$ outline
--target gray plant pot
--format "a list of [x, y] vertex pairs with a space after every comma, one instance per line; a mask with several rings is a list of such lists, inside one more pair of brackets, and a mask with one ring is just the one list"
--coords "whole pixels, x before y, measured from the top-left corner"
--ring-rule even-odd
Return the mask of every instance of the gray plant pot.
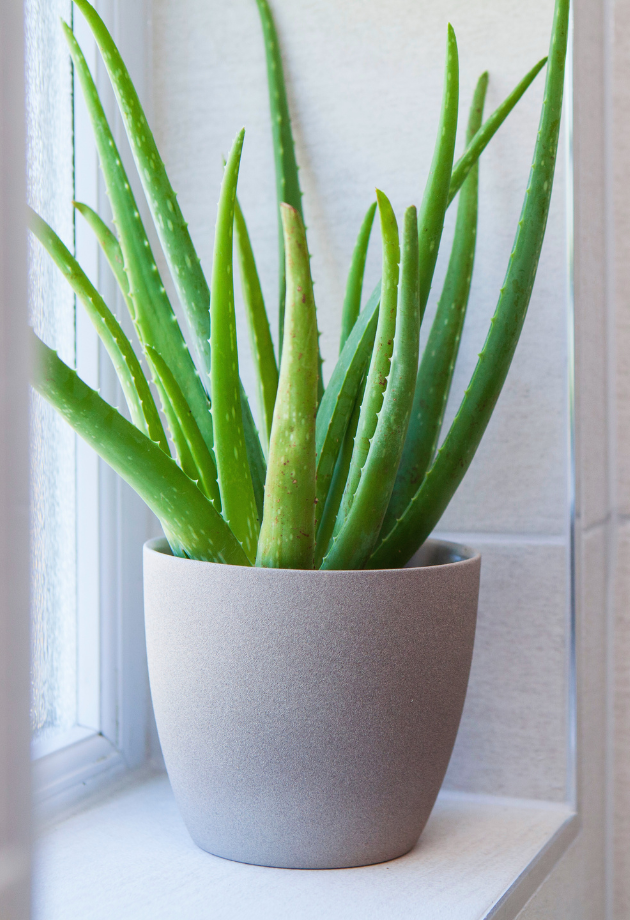
[[406, 569], [373, 571], [304, 571], [234, 567], [172, 557], [165, 540], [153, 540], [145, 545], [145, 611], [150, 682], [160, 740], [175, 797], [193, 840], [205, 851], [237, 861], [285, 868], [341, 868], [379, 863], [403, 855], [415, 845], [433, 807], [451, 755], [463, 707], [472, 656], [481, 556], [459, 545], [429, 540]]

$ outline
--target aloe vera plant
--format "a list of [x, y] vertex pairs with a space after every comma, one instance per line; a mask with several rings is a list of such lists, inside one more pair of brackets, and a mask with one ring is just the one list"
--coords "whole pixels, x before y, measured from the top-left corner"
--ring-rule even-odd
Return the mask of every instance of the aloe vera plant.
[[[268, 0], [256, 0], [266, 47], [279, 220], [279, 349], [276, 357], [253, 248], [236, 194], [245, 131], [240, 132], [226, 161], [219, 201], [211, 279], [207, 280], [128, 71], [106, 27], [88, 0], [73, 0], [92, 30], [112, 84], [145, 195], [188, 327], [185, 336], [173, 310], [93, 78], [70, 27], [63, 27], [92, 123], [116, 233], [84, 203], [74, 205], [92, 229], [115, 276], [134, 325], [140, 350], [137, 354], [114, 315], [51, 227], [32, 213], [30, 227], [65, 276], [93, 322], [116, 369], [131, 421], [105, 401], [35, 335], [33, 386], [140, 495], [159, 518], [174, 554], [212, 562], [285, 568], [355, 569], [404, 566], [434, 528], [470, 465], [506, 379], [531, 297], [548, 216], [560, 127], [570, 0], [556, 0], [549, 58], [539, 61], [485, 122], [483, 112], [488, 75], [481, 75], [472, 99], [463, 155], [454, 163], [459, 109], [459, 62], [455, 33], [449, 25], [442, 109], [432, 164], [419, 208], [409, 207], [400, 226], [385, 192], [378, 191], [360, 228], [341, 312], [340, 354], [324, 391], [316, 309], [297, 164], [278, 40]], [[544, 99], [528, 187], [506, 276], [483, 350], [454, 421], [437, 449], [468, 302], [475, 253], [479, 157], [544, 65], [547, 69]], [[234, 249], [237, 254], [257, 380], [260, 435], [239, 377], [234, 298]], [[433, 279], [446, 211], [459, 193], [457, 220], [446, 279], [424, 353], [419, 355], [420, 329]], [[366, 256], [377, 213], [382, 239], [383, 278], [361, 307]]]

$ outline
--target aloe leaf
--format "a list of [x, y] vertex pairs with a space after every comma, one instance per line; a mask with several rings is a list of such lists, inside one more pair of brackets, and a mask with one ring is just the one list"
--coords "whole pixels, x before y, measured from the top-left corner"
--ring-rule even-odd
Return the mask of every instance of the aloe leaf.
[[281, 54], [276, 29], [267, 0], [257, 0], [257, 4], [263, 31], [267, 68], [276, 180], [278, 211], [279, 249], [279, 354], [282, 355], [286, 284], [284, 234], [280, 211], [282, 202], [288, 204], [297, 210], [303, 221], [302, 199], [289, 110]]
[[253, 417], [246, 392], [240, 382], [240, 395], [245, 443], [248, 463], [250, 471], [257, 513], [258, 526], [262, 523], [264, 498], [264, 491], [266, 476], [266, 462], [258, 432]]
[[318, 367], [317, 326], [307, 243], [302, 220], [297, 210], [283, 204], [281, 209], [287, 258], [287, 306], [285, 318], [285, 346], [281, 361], [278, 390], [271, 435], [263, 520], [258, 547], [257, 565], [278, 568], [313, 569], [315, 541], [316, 463], [315, 423], [317, 408], [317, 385]]
[[134, 311], [132, 315], [141, 345], [154, 347], [160, 353], [171, 369], [190, 407], [208, 448], [213, 449], [212, 421], [207, 397], [163, 285], [132, 191], [110, 128], [104, 113], [97, 90], [81, 50], [72, 32], [66, 24], [62, 24], [90, 116], [100, 161], [123, 255]]
[[352, 456], [366, 380], [364, 375], [356, 397], [355, 402], [338, 455], [320, 522], [317, 529], [315, 559], [315, 569], [319, 568], [328, 548], [345, 489]]
[[466, 149], [453, 168], [448, 198], [449, 206], [461, 187], [470, 170], [490, 141], [547, 62], [547, 56], [538, 62], [519, 83], [515, 88], [488, 118], [466, 145]]
[[[325, 501], [337, 457], [348, 420], [350, 416], [361, 374], [346, 379], [348, 356], [344, 351], [334, 370], [318, 411], [318, 507]], [[467, 158], [460, 160], [454, 169], [457, 173], [455, 181], [461, 184], [484, 148], [546, 62], [545, 57], [524, 79], [482, 127], [473, 140], [473, 146], [463, 154]], [[379, 303], [380, 281], [360, 316], [369, 315], [372, 323]], [[447, 206], [453, 201], [453, 181], [452, 176]]]
[[[198, 427], [193, 419], [187, 420], [191, 412], [175, 379], [158, 352], [149, 345], [145, 345], [144, 351], [156, 385], [180, 466], [189, 478], [200, 482], [204, 479], [199, 468], [189, 442], [185, 429], [191, 425], [198, 432]], [[75, 206], [84, 217], [94, 232], [115, 276], [130, 313], [133, 317], [135, 311], [124, 266], [122, 251], [117, 239], [98, 214], [85, 204], [74, 202]], [[210, 454], [210, 469], [205, 477], [205, 494], [220, 508], [220, 499], [214, 461]], [[160, 360], [166, 369], [162, 374], [158, 368]]]
[[335, 367], [318, 409], [316, 425], [317, 473], [317, 506], [319, 514], [323, 513], [336, 462], [355, 403], [362, 377], [368, 366], [376, 332], [381, 291], [380, 280], [353, 328]]
[[75, 259], [54, 231], [42, 218], [29, 208], [29, 227], [56, 264], [82, 303], [112, 361], [123, 391], [134, 425], [169, 454], [169, 449], [164, 430], [149, 387], [135, 352], [120, 325]]
[[[77, 4], [85, 17], [99, 46], [114, 89], [137, 167], [163, 248], [186, 315], [205, 374], [210, 370], [210, 344], [209, 289], [187, 227], [138, 97], [126, 67], [110, 34], [95, 10], [86, 0], [77, 0]], [[213, 446], [211, 419], [204, 391], [205, 382], [197, 387], [182, 380], [190, 364], [196, 374], [192, 359], [181, 361], [186, 367], [181, 369], [170, 360], [169, 364], [175, 371], [179, 385], [191, 406], [196, 421], [209, 449]], [[243, 421], [250, 464], [254, 467], [256, 497], [262, 508], [262, 493], [264, 485], [264, 460], [257, 430], [247, 401], [243, 399]], [[150, 266], [151, 280], [158, 282], [162, 301], [167, 296], [156, 269]], [[150, 344], [156, 345], [161, 354], [166, 355], [165, 343], [150, 338]], [[178, 328], [178, 337], [185, 346], [185, 342]], [[148, 250], [148, 242], [141, 242]], [[168, 319], [163, 325], [168, 328]]]
[[75, 4], [84, 16], [99, 47], [115, 93], [132, 151], [161, 243], [179, 296], [195, 339], [195, 344], [207, 370], [209, 358], [209, 308], [210, 292], [188, 229], [136, 91], [124, 62], [109, 32], [99, 15], [87, 0], [75, 0]]
[[[477, 227], [478, 197], [478, 161], [471, 170], [461, 190], [453, 244], [443, 290], [417, 375], [412, 413], [407, 437], [390, 504], [383, 526], [385, 533], [391, 527], [417, 489], [434, 457], [450, 389], [469, 297], [474, 262]], [[467, 129], [467, 142], [475, 134], [481, 122], [488, 79], [486, 72], [480, 78], [473, 97]]]
[[350, 267], [343, 306], [341, 328], [339, 353], [340, 354], [360, 312], [360, 307], [368, 246], [377, 206], [375, 201], [368, 210], [361, 226], [356, 242]]
[[258, 532], [258, 518], [244, 435], [240, 390], [234, 300], [233, 249], [234, 205], [244, 134], [243, 129], [236, 138], [225, 167], [218, 207], [213, 260], [211, 298], [211, 347], [212, 359], [210, 371], [213, 425], [215, 440], [214, 448], [223, 515], [251, 561], [255, 561]]
[[[397, 309], [392, 311], [395, 324], [394, 347], [381, 406], [378, 399], [384, 383], [378, 377], [385, 370], [386, 360], [375, 350], [367, 381], [344, 498], [347, 507], [341, 528], [333, 537], [330, 547], [321, 565], [322, 569], [357, 569], [363, 567], [377, 540], [389, 500], [405, 439], [412, 406], [413, 388], [418, 362], [421, 316], [417, 213], [415, 207], [410, 207], [405, 214]], [[390, 283], [395, 274], [393, 260], [395, 253], [391, 208], [386, 208], [386, 198], [379, 196], [384, 245], [384, 280], [381, 316], [388, 310]], [[367, 446], [367, 454], [353, 490], [352, 469], [358, 447], [360, 464]], [[371, 386], [376, 397], [371, 405]], [[383, 329], [390, 326], [390, 322], [382, 322]], [[376, 425], [371, 419], [376, 412]]]
[[235, 222], [236, 240], [244, 302], [250, 338], [251, 349], [256, 375], [260, 425], [262, 432], [262, 442], [265, 454], [268, 454], [269, 439], [278, 384], [278, 370], [263, 296], [253, 251], [246, 224], [237, 198], [235, 202]]
[[395, 337], [398, 293], [400, 253], [399, 232], [395, 215], [387, 196], [377, 188], [376, 193], [381, 227], [383, 268], [381, 295], [377, 328], [354, 447], [344, 495], [333, 533], [333, 539], [342, 527], [351, 507], [369, 451], [382, 407], [390, 369]]
[[177, 422], [176, 445], [181, 435], [184, 439], [189, 451], [193, 467], [190, 474], [184, 466], [182, 467], [189, 477], [197, 480], [201, 489], [209, 500], [216, 504], [219, 495], [215, 462], [206, 445], [178, 384], [168, 365], [155, 349], [149, 347], [147, 351], [155, 372], [163, 386]]
[[[153, 380], [160, 397], [162, 407], [172, 443], [175, 449], [175, 455], [178, 465], [190, 479], [198, 484], [200, 477], [187, 440], [180, 424], [178, 414], [170, 399], [166, 388], [153, 360], [153, 355], [158, 353], [150, 345], [145, 350], [145, 356], [152, 374]], [[220, 511], [220, 501], [218, 507]]]
[[377, 189], [376, 194], [380, 220], [382, 243], [382, 258], [383, 270], [380, 301], [375, 339], [373, 344], [354, 444], [342, 500], [335, 521], [329, 554], [347, 518], [361, 477], [381, 410], [392, 358], [395, 333], [399, 276], [400, 248], [398, 227], [395, 215], [387, 196]]
[[[515, 89], [488, 119], [475, 136], [473, 140], [453, 169], [447, 202], [447, 208], [451, 204], [468, 173], [498, 129], [505, 120], [547, 61], [544, 57], [526, 76]], [[378, 306], [378, 297], [380, 281], [368, 302], [370, 306]], [[330, 382], [326, 390], [327, 393], [335, 374], [334, 370]], [[376, 295], [376, 304], [373, 302]]]
[[74, 429], [140, 496], [161, 521], [174, 551], [194, 559], [244, 566], [250, 565], [240, 545], [221, 516], [198, 488], [162, 450], [107, 403], [93, 390], [49, 348], [33, 334], [33, 386], [65, 419]]
[[433, 158], [418, 217], [419, 239], [420, 305], [422, 317], [427, 304], [438, 254], [442, 234], [450, 184], [457, 128], [459, 99], [459, 68], [457, 44], [453, 28], [449, 23], [447, 38], [447, 49], [442, 106]]
[[561, 117], [569, 16], [569, 0], [556, 0], [546, 83], [538, 134], [525, 198], [505, 279], [487, 337], [472, 378], [458, 412], [429, 472], [394, 526], [383, 535], [368, 562], [370, 568], [395, 567], [404, 565], [435, 527], [468, 469], [494, 409], [507, 375], [522, 329], [534, 284], [548, 216], [557, 152]]
[[94, 233], [112, 271], [115, 277], [128, 309], [131, 317], [136, 312], [129, 290], [129, 282], [125, 270], [122, 249], [116, 237], [97, 213], [86, 204], [74, 201], [73, 205], [84, 218]]

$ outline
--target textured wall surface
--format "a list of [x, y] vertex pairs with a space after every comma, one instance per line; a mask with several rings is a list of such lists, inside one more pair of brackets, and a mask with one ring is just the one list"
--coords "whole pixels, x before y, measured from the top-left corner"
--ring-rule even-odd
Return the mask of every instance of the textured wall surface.
[[448, 786], [494, 794], [563, 800], [565, 795], [566, 747], [565, 741], [566, 723], [565, 622], [557, 613], [565, 608], [566, 550], [562, 544], [509, 542], [494, 538], [491, 543], [479, 538], [476, 543], [482, 554], [482, 578], [478, 624], [470, 685], [458, 738], [447, 776]]
[[[447, 782], [457, 788], [554, 799], [565, 797], [566, 748], [567, 420], [567, 274], [563, 146], [561, 152], [547, 236], [529, 316], [505, 391], [470, 473], [439, 527], [478, 543], [485, 555], [478, 638], [468, 703]], [[530, 67], [547, 52], [553, 2], [469, 4], [460, 0], [436, 3], [312, 0], [274, 0], [273, 7], [284, 53], [322, 335], [326, 377], [335, 360], [345, 277], [357, 229], [377, 185], [388, 193], [397, 211], [420, 200], [431, 157], [439, 109], [447, 21], [451, 20], [458, 37], [461, 66], [461, 118], [465, 118], [475, 80], [484, 69], [491, 71], [487, 111], [496, 106]], [[275, 334], [277, 241], [273, 169], [264, 61], [259, 23], [254, 0], [186, 1], [186, 17], [171, 0], [154, 0], [154, 121], [159, 143], [204, 264], [209, 269], [223, 154], [242, 124], [247, 128], [239, 196], [249, 225]], [[505, 270], [525, 190], [544, 85], [540, 77], [487, 151], [482, 162], [478, 257], [449, 418], [462, 394], [484, 340]], [[432, 299], [434, 305], [451, 243], [453, 210], [448, 221]], [[377, 234], [369, 256], [366, 288], [379, 277], [380, 243]], [[247, 346], [241, 348], [245, 385], [253, 393]]]

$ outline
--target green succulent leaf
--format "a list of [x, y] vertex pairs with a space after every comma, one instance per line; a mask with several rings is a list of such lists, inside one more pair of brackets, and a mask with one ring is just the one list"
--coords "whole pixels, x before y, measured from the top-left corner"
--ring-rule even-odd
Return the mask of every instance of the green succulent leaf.
[[453, 28], [449, 23], [447, 39], [447, 52], [441, 114], [431, 168], [427, 181], [418, 217], [419, 244], [420, 308], [423, 315], [428, 300], [441, 239], [448, 199], [457, 130], [459, 99], [459, 69], [457, 44]]
[[379, 282], [355, 324], [340, 355], [317, 412], [316, 429], [317, 473], [317, 518], [323, 513], [337, 459], [356, 400], [362, 378], [369, 364], [377, 328], [381, 290], [381, 282]]
[[267, 467], [265, 457], [246, 393], [240, 382], [240, 394], [245, 444], [257, 511], [258, 530], [262, 521], [263, 514], [264, 494]]
[[376, 194], [380, 219], [383, 256], [383, 273], [378, 322], [349, 472], [342, 502], [333, 531], [333, 541], [342, 528], [350, 511], [368, 455], [383, 403], [393, 353], [397, 311], [400, 253], [399, 233], [395, 215], [387, 196], [377, 188]]
[[[469, 467], [505, 381], [528, 307], [545, 230], [557, 151], [567, 39], [569, 0], [556, 0], [550, 57], [539, 62], [482, 125], [487, 77], [484, 73], [475, 91], [463, 156], [453, 166], [459, 99], [458, 51], [454, 31], [449, 24], [442, 109], [432, 163], [420, 208], [406, 211], [401, 256], [396, 216], [382, 191], [364, 219], [353, 254], [343, 307], [339, 357], [325, 394], [302, 200], [281, 53], [268, 0], [256, 0], [265, 41], [279, 217], [279, 373], [251, 242], [236, 194], [244, 132], [237, 137], [226, 166], [219, 200], [211, 292], [132, 81], [112, 37], [89, 0], [73, 0], [92, 30], [108, 71], [147, 200], [200, 360], [200, 378], [170, 303], [94, 81], [70, 27], [62, 25], [93, 126], [116, 233], [87, 205], [74, 203], [95, 234], [121, 289], [161, 401], [179, 463], [172, 460], [160, 416], [138, 358], [119, 324], [72, 255], [46, 223], [33, 214], [32, 227], [85, 306], [115, 366], [134, 425], [104, 401], [34, 335], [34, 386], [141, 496], [160, 519], [173, 551], [180, 556], [231, 564], [307, 569], [379, 568], [404, 565], [434, 527]], [[548, 67], [541, 123], [526, 196], [503, 288], [479, 362], [446, 439], [437, 451], [468, 301], [475, 250], [479, 156], [546, 62]], [[262, 444], [239, 376], [233, 280], [233, 238], [235, 231], [245, 305], [256, 371]], [[447, 207], [461, 189], [456, 228], [445, 284], [425, 352], [418, 369], [419, 331], [433, 279]], [[361, 313], [366, 258], [377, 205], [383, 243], [383, 276]]]
[[315, 424], [317, 408], [317, 386], [318, 366], [317, 327], [307, 244], [302, 220], [296, 209], [284, 204], [281, 211], [284, 230], [287, 267], [287, 307], [285, 317], [285, 346], [281, 360], [279, 382], [271, 435], [263, 521], [259, 540], [256, 564], [260, 566], [312, 570], [314, 561], [316, 484]]
[[[363, 567], [376, 542], [388, 504], [405, 439], [412, 406], [413, 388], [418, 361], [421, 314], [417, 216], [415, 206], [405, 212], [402, 259], [397, 307], [392, 310], [389, 305], [393, 279], [398, 273], [398, 266], [394, 264], [398, 236], [391, 208], [384, 195], [377, 192], [381, 220], [384, 254], [383, 291], [376, 344], [368, 376], [341, 513], [336, 520], [342, 525], [333, 536], [330, 547], [322, 563], [322, 569], [355, 569]], [[395, 329], [391, 367], [386, 359], [389, 341], [381, 337], [381, 329], [392, 335], [390, 315], [394, 318]], [[358, 453], [359, 472], [353, 483], [353, 467]]]
[[534, 283], [546, 226], [552, 190], [560, 127], [569, 21], [569, 0], [556, 0], [544, 97], [536, 145], [523, 207], [505, 279], [489, 332], [470, 383], [457, 414], [432, 466], [408, 505], [393, 527], [383, 535], [368, 562], [369, 568], [398, 567], [405, 564], [434, 528], [466, 473], [492, 414], [508, 372], [524, 322]]
[[364, 276], [369, 242], [377, 206], [375, 201], [368, 210], [362, 223], [355, 246], [348, 277], [343, 307], [342, 316], [339, 353], [343, 352], [343, 348], [360, 312], [360, 308]]
[[[280, 47], [268, 0], [256, 0], [261, 22], [265, 46], [276, 179], [278, 214], [279, 245], [279, 357], [282, 355], [284, 328], [284, 315], [286, 295], [286, 275], [283, 225], [280, 214], [282, 203], [288, 204], [298, 211], [303, 222], [302, 195], [299, 180], [299, 168], [297, 164]], [[323, 395], [322, 359], [319, 349], [319, 332], [318, 334], [318, 403]]]
[[[332, 375], [318, 411], [318, 507], [322, 508], [325, 503], [338, 454], [352, 409], [363, 367], [356, 354], [351, 367], [354, 372], [348, 375], [349, 357], [355, 353], [353, 348], [341, 355]], [[446, 205], [450, 205], [454, 196], [453, 189], [458, 190], [485, 147], [505, 120], [546, 62], [545, 57], [526, 76], [484, 124], [452, 171]], [[454, 143], [453, 128], [454, 117], [453, 94], [449, 89], [447, 80], [440, 128], [447, 128], [441, 147], [443, 155], [441, 160], [439, 137], [434, 156], [434, 166], [444, 162], [444, 150], [447, 155], [450, 144]], [[369, 318], [373, 338], [380, 295], [380, 281], [358, 320]], [[431, 257], [430, 243], [440, 235], [443, 224], [434, 210], [433, 235], [425, 249], [430, 263]], [[423, 297], [427, 296], [434, 265], [424, 271], [425, 285]], [[455, 70], [455, 56], [451, 51], [451, 59], [447, 61], [447, 72]], [[449, 32], [449, 48], [453, 50], [454, 36]], [[432, 168], [432, 174], [436, 185], [439, 171]], [[444, 177], [442, 173], [441, 191], [444, 191]], [[365, 333], [367, 329], [363, 325], [360, 332]], [[431, 187], [431, 176], [426, 188]], [[431, 211], [427, 199], [427, 211]], [[363, 345], [370, 337], [366, 336]]]
[[[160, 353], [171, 369], [190, 407], [208, 448], [213, 448], [212, 421], [207, 397], [165, 290], [125, 171], [95, 85], [82, 52], [70, 28], [62, 22], [64, 32], [81, 86], [91, 120], [100, 161], [122, 251], [125, 270], [129, 283], [129, 293], [133, 306], [132, 318], [142, 347], [152, 346]], [[81, 10], [90, 6], [81, 0]]]
[[315, 559], [315, 568], [319, 569], [328, 548], [342, 500], [346, 485], [352, 457], [363, 397], [365, 389], [366, 376], [362, 380], [337, 458], [324, 508], [317, 531]]
[[[99, 47], [111, 80], [138, 170], [164, 252], [187, 318], [203, 368], [204, 380], [196, 385], [182, 377], [197, 373], [191, 358], [180, 359], [181, 367], [173, 362], [163, 337], [150, 336], [148, 340], [167, 359], [192, 410], [199, 428], [209, 449], [213, 447], [212, 426], [208, 403], [204, 391], [210, 364], [210, 323], [209, 308], [210, 292], [186, 224], [137, 94], [123, 60], [109, 32], [97, 13], [87, 0], [74, 0], [84, 15]], [[261, 516], [265, 470], [264, 457], [250, 407], [241, 387], [246, 444]], [[152, 296], [163, 309], [155, 312], [166, 313], [165, 306], [158, 302], [166, 299], [165, 290], [153, 262], [146, 262], [146, 281], [154, 281]], [[135, 286], [118, 217], [114, 208], [114, 217], [120, 233], [125, 263], [129, 272], [133, 295]], [[181, 345], [188, 348], [178, 328], [177, 334], [172, 336], [176, 351]], [[150, 252], [144, 229], [139, 244]], [[169, 319], [165, 315], [162, 320], [163, 329], [168, 329]], [[139, 221], [139, 216], [134, 202], [134, 210]]]
[[188, 229], [136, 91], [124, 62], [108, 30], [93, 6], [86, 0], [74, 0], [75, 4], [84, 16], [98, 45], [112, 84], [139, 174], [163, 249], [179, 296], [195, 339], [195, 344], [207, 370], [209, 359], [209, 308], [210, 292]]
[[155, 374], [164, 390], [172, 412], [172, 424], [173, 438], [181, 460], [180, 464], [189, 477], [195, 480], [207, 498], [220, 508], [216, 466], [213, 458], [205, 443], [189, 407], [173, 374], [164, 360], [155, 349], [148, 347], [147, 352]]
[[481, 154], [518, 102], [547, 62], [547, 56], [538, 62], [524, 77], [515, 88], [479, 128], [476, 133], [467, 144], [466, 149], [453, 168], [448, 198], [449, 206], [461, 187], [473, 165], [477, 162]]
[[[454, 239], [444, 286], [417, 376], [412, 414], [406, 441], [389, 508], [383, 526], [384, 532], [388, 531], [405, 508], [421, 482], [434, 457], [450, 389], [469, 297], [474, 262], [477, 227], [478, 197], [478, 161], [471, 170], [461, 190]], [[473, 97], [467, 129], [467, 142], [476, 133], [482, 120], [483, 108], [489, 77], [485, 72], [479, 80]]]
[[174, 552], [194, 559], [246, 566], [250, 564], [240, 545], [221, 516], [199, 489], [161, 449], [107, 403], [93, 390], [49, 348], [32, 334], [33, 363], [33, 386], [65, 419], [84, 440], [134, 489], [161, 521]]
[[116, 237], [99, 215], [86, 204], [74, 201], [73, 204], [75, 208], [84, 218], [94, 233], [100, 246], [115, 277], [122, 295], [126, 303], [130, 316], [134, 316], [135, 310], [129, 289], [129, 282], [125, 271], [122, 250]]
[[241, 402], [234, 300], [233, 253], [234, 205], [244, 134], [243, 129], [235, 140], [225, 168], [219, 202], [214, 247], [211, 299], [211, 351], [213, 358], [210, 369], [213, 423], [215, 439], [214, 447], [223, 515], [251, 561], [255, 561], [259, 527], [254, 493], [246, 449]]
[[[546, 62], [548, 58], [543, 58], [526, 76], [509, 96], [487, 120], [475, 136], [471, 143], [453, 169], [451, 177], [446, 207], [450, 205], [469, 172], [491, 139], [510, 113]], [[335, 378], [340, 375], [339, 361], [324, 395], [319, 415], [323, 417], [329, 415], [325, 410], [329, 409], [332, 396], [331, 387]], [[380, 292], [380, 281], [372, 294], [363, 312], [369, 309], [378, 308]], [[350, 408], [344, 417], [346, 421], [352, 409]], [[318, 482], [321, 477], [318, 471]], [[320, 426], [318, 421], [318, 431]]]
[[163, 380], [156, 367], [153, 356], [159, 354], [150, 346], [146, 346], [145, 355], [157, 390], [159, 394], [171, 440], [174, 446], [177, 463], [187, 476], [193, 481], [198, 482], [200, 477], [190, 449], [188, 441], [180, 424], [178, 413], [169, 398], [167, 389], [164, 384]]
[[160, 418], [142, 368], [128, 339], [120, 325], [75, 259], [54, 231], [42, 218], [29, 208], [29, 227], [54, 261], [82, 303], [112, 361], [134, 424], [141, 431], [160, 446], [163, 451], [169, 454], [169, 448]]
[[285, 254], [283, 226], [281, 218], [281, 204], [285, 202], [297, 210], [303, 221], [302, 199], [293, 137], [281, 53], [274, 22], [267, 0], [256, 0], [260, 17], [264, 40], [267, 68], [277, 193], [279, 241], [279, 352], [281, 357], [284, 331], [284, 317], [286, 293]]
[[262, 430], [262, 445], [267, 455], [278, 382], [278, 370], [263, 296], [253, 251], [246, 224], [237, 198], [235, 202], [235, 224], [236, 240], [244, 302], [248, 324], [251, 349], [256, 375], [260, 425]]

